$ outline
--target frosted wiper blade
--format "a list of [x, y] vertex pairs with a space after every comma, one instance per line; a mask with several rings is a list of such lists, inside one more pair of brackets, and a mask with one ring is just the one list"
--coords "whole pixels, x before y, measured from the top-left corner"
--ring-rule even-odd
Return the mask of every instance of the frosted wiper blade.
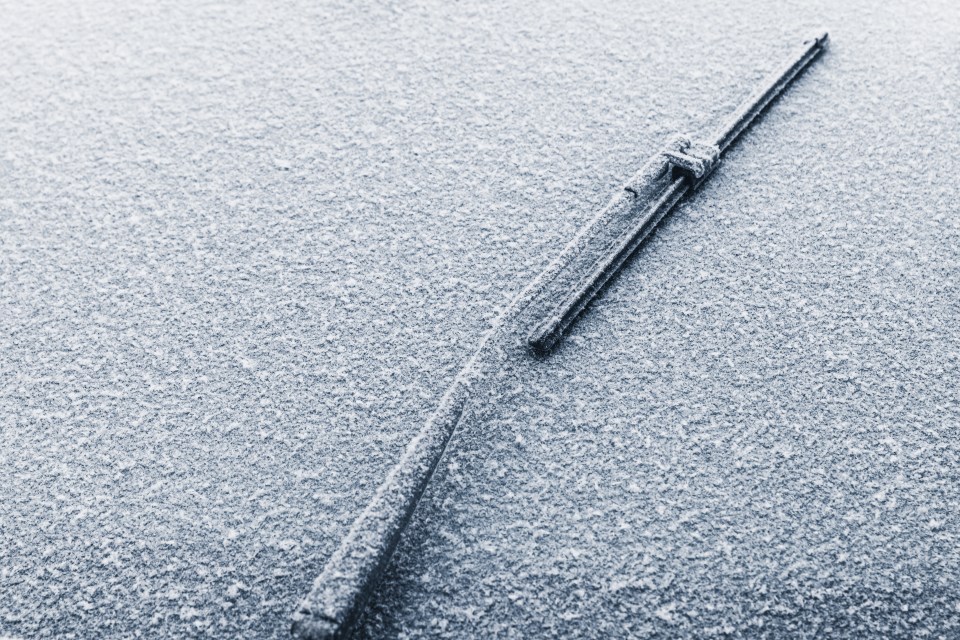
[[684, 136], [674, 136], [623, 189], [631, 195], [629, 202], [615, 197], [609, 206], [640, 208], [640, 213], [626, 230], [601, 252], [600, 256], [571, 288], [557, 295], [559, 301], [542, 315], [526, 339], [533, 351], [540, 354], [548, 353], [585, 308], [619, 270], [662, 219], [684, 195], [696, 189], [715, 169], [723, 153], [763, 111], [827, 46], [828, 34], [824, 32], [806, 41], [775, 71], [768, 75], [760, 85], [706, 142], [695, 142]]
[[589, 224], [582, 228], [563, 252], [507, 306], [443, 396], [440, 403], [410, 443], [320, 573], [294, 613], [291, 631], [295, 637], [312, 640], [331, 640], [349, 637], [371, 594], [376, 587], [457, 426], [489, 390], [497, 365], [516, 355], [527, 353], [522, 327], [535, 326], [526, 343], [538, 350], [548, 350], [671, 208], [710, 175], [723, 152], [757, 116], [826, 46], [827, 33], [808, 41], [749, 98], [714, 135], [708, 143], [697, 143], [683, 136], [674, 136]]

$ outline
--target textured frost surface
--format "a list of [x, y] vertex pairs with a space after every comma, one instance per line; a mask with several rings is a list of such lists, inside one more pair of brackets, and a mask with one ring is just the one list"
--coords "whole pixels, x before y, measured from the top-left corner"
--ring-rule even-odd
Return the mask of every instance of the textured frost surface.
[[956, 75], [956, 15], [945, 11], [938, 26], [897, 18], [898, 34], [884, 15], [871, 33], [851, 33], [831, 22], [832, 50], [731, 153], [709, 184], [675, 214], [548, 361], [519, 360], [509, 369], [487, 416], [462, 425], [365, 623], [367, 637], [911, 637], [953, 637], [960, 626], [959, 442], [955, 433], [960, 417], [960, 263], [955, 168], [960, 136], [951, 117], [960, 96]]
[[464, 424], [380, 593], [365, 630], [369, 637], [433, 635], [664, 634], [851, 631], [956, 633], [957, 571], [958, 271], [958, 20], [955, 8], [779, 7], [702, 4], [609, 7], [332, 4], [108, 3], [4, 5], [0, 43], [0, 633], [23, 637], [286, 637], [293, 608], [505, 302], [547, 263], [669, 133], [712, 127], [808, 30], [829, 27], [833, 50], [734, 150], [707, 187], [677, 212], [550, 361], [515, 363], [488, 408]]

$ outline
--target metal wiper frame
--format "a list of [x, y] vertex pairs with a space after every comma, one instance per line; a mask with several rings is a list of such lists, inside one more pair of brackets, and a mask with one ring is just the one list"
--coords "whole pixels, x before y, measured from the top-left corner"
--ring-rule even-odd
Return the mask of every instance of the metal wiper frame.
[[329, 640], [349, 637], [388, 563], [433, 474], [456, 427], [468, 409], [468, 401], [480, 393], [491, 351], [503, 350], [497, 342], [531, 309], [538, 312], [528, 326], [533, 326], [525, 341], [529, 348], [542, 355], [550, 351], [586, 307], [618, 271], [663, 218], [683, 196], [694, 191], [714, 171], [723, 153], [769, 104], [827, 47], [828, 35], [824, 32], [804, 42], [779, 69], [770, 74], [760, 86], [706, 142], [696, 142], [685, 136], [674, 136], [574, 239], [564, 252], [509, 305], [446, 392], [439, 405], [412, 441], [327, 563], [293, 616], [292, 632], [295, 637], [313, 640]]
[[618, 271], [663, 218], [683, 197], [701, 185], [715, 169], [725, 151], [757, 117], [827, 46], [829, 35], [825, 32], [804, 42], [781, 67], [767, 76], [761, 85], [706, 142], [695, 142], [685, 136], [674, 136], [624, 188], [637, 199], [649, 203], [634, 225], [619, 237], [593, 266], [575, 289], [541, 319], [529, 334], [528, 343], [535, 352], [543, 354], [549, 352], [569, 327], [597, 294]]

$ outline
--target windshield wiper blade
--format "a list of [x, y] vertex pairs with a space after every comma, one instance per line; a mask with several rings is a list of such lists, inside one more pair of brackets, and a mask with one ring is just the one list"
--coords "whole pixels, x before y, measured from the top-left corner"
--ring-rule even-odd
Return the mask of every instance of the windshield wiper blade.
[[608, 206], [629, 209], [642, 208], [634, 224], [630, 226], [604, 250], [572, 289], [559, 295], [559, 301], [538, 320], [526, 340], [534, 352], [544, 354], [550, 351], [593, 299], [619, 270], [663, 218], [681, 199], [705, 181], [717, 166], [723, 153], [764, 110], [827, 46], [829, 35], [825, 32], [804, 42], [780, 68], [768, 75], [757, 89], [706, 142], [695, 142], [684, 136], [674, 136], [623, 189], [632, 197], [615, 197]]
[[[537, 351], [549, 350], [585, 307], [619, 269], [667, 212], [686, 194], [694, 190], [715, 168], [722, 153], [826, 46], [828, 35], [824, 33], [806, 42], [743, 103], [707, 143], [696, 143], [683, 136], [674, 136], [614, 198], [609, 205], [580, 232], [557, 259], [512, 301], [445, 393], [439, 405], [415, 437], [332, 556], [293, 615], [292, 635], [307, 640], [331, 640], [349, 637], [389, 561], [459, 422], [469, 409], [469, 400], [482, 394], [484, 373], [490, 353], [505, 348], [498, 342], [529, 309], [542, 307], [545, 301], [551, 311], [541, 314], [526, 342]], [[577, 277], [584, 263], [586, 277]], [[604, 222], [617, 222], [606, 230]]]

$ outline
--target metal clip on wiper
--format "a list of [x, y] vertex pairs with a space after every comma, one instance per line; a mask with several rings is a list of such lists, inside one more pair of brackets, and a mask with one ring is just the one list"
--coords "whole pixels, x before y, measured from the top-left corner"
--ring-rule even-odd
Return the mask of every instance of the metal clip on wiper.
[[644, 202], [649, 203], [637, 218], [635, 223], [616, 239], [568, 295], [542, 317], [528, 336], [528, 343], [534, 351], [541, 354], [549, 352], [572, 323], [653, 230], [661, 220], [683, 196], [699, 187], [715, 169], [723, 153], [763, 110], [774, 99], [825, 49], [829, 35], [825, 32], [807, 41], [777, 70], [769, 75], [758, 90], [748, 98], [708, 142], [695, 142], [684, 136], [674, 136], [624, 188], [637, 201], [626, 205], [635, 207]]
[[717, 166], [721, 154], [756, 117], [827, 46], [826, 32], [808, 41], [750, 97], [707, 142], [695, 142], [683, 136], [675, 136], [624, 187], [594, 221], [581, 231], [567, 249], [510, 304], [449, 388], [437, 408], [418, 433], [330, 559], [293, 616], [292, 634], [301, 639], [324, 640], [348, 637], [385, 568], [471, 398], [478, 393], [479, 365], [497, 341], [527, 310], [545, 307], [527, 341], [536, 352], [549, 351], [570, 325], [680, 198], [700, 185]]

